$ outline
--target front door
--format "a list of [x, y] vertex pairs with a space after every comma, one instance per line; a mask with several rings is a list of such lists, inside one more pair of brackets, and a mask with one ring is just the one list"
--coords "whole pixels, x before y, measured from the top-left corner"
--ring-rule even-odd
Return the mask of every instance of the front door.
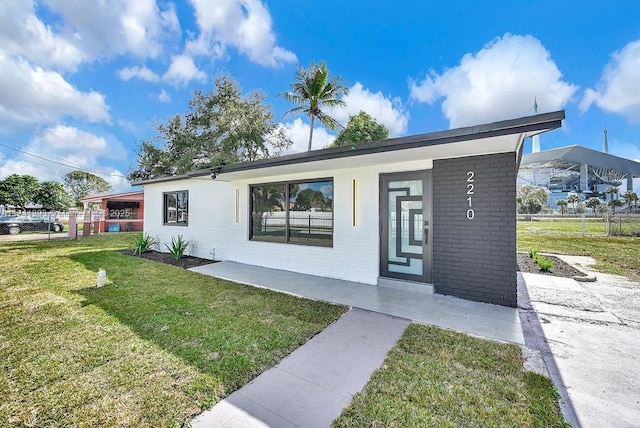
[[381, 249], [380, 276], [429, 283], [431, 282], [431, 261], [432, 257], [431, 232], [431, 170], [414, 172], [386, 174], [380, 175], [380, 215]]

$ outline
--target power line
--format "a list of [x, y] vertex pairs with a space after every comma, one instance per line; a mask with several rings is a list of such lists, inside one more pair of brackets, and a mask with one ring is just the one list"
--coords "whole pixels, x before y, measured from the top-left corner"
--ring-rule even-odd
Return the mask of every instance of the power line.
[[13, 147], [2, 143], [0, 143], [0, 146], [7, 148], [26, 155], [48, 162], [60, 165], [69, 168], [73, 168], [98, 175], [106, 176], [111, 177], [117, 177], [127, 179], [125, 175], [111, 173], [111, 174], [90, 170], [76, 165], [64, 163], [33, 154]]

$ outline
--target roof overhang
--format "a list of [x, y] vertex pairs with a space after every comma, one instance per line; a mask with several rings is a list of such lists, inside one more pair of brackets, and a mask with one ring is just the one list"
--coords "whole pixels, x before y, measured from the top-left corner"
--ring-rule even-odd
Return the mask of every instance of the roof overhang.
[[215, 177], [221, 181], [230, 181], [306, 172], [318, 170], [352, 168], [423, 159], [440, 159], [510, 152], [519, 152], [525, 138], [561, 127], [565, 115], [564, 111], [553, 112], [487, 124], [360, 144], [353, 146], [324, 149], [248, 162], [195, 171], [181, 176], [166, 177], [142, 181], [135, 184], [149, 184], [205, 176]]

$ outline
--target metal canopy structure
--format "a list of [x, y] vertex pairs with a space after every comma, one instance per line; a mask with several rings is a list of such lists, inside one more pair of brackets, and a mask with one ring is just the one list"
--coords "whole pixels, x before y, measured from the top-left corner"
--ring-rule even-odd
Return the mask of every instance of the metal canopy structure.
[[600, 191], [602, 186], [621, 186], [626, 179], [628, 188], [632, 189], [634, 177], [640, 177], [640, 163], [627, 159], [576, 145], [522, 155], [519, 176], [519, 183], [527, 183], [548, 188], [552, 192], [588, 192]]

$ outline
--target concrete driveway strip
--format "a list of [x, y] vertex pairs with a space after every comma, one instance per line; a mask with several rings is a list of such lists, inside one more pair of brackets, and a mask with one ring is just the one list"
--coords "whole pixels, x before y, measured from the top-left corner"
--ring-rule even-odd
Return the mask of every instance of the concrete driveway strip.
[[395, 344], [411, 321], [405, 319], [354, 308], [345, 314], [334, 323], [288, 356], [272, 369], [268, 370], [246, 385], [193, 420], [193, 427], [327, 427], [351, 401], [353, 395], [361, 390], [367, 383], [372, 372], [381, 366], [388, 352]]
[[[571, 279], [529, 274], [523, 274], [530, 300], [549, 352], [545, 359], [555, 383], [567, 399], [564, 410], [569, 412], [568, 419], [574, 426], [593, 427], [640, 427], [640, 358], [638, 353], [640, 341], [640, 285], [622, 277], [594, 272], [598, 281], [591, 283], [579, 283]], [[529, 347], [528, 335], [525, 330], [525, 338]]]

